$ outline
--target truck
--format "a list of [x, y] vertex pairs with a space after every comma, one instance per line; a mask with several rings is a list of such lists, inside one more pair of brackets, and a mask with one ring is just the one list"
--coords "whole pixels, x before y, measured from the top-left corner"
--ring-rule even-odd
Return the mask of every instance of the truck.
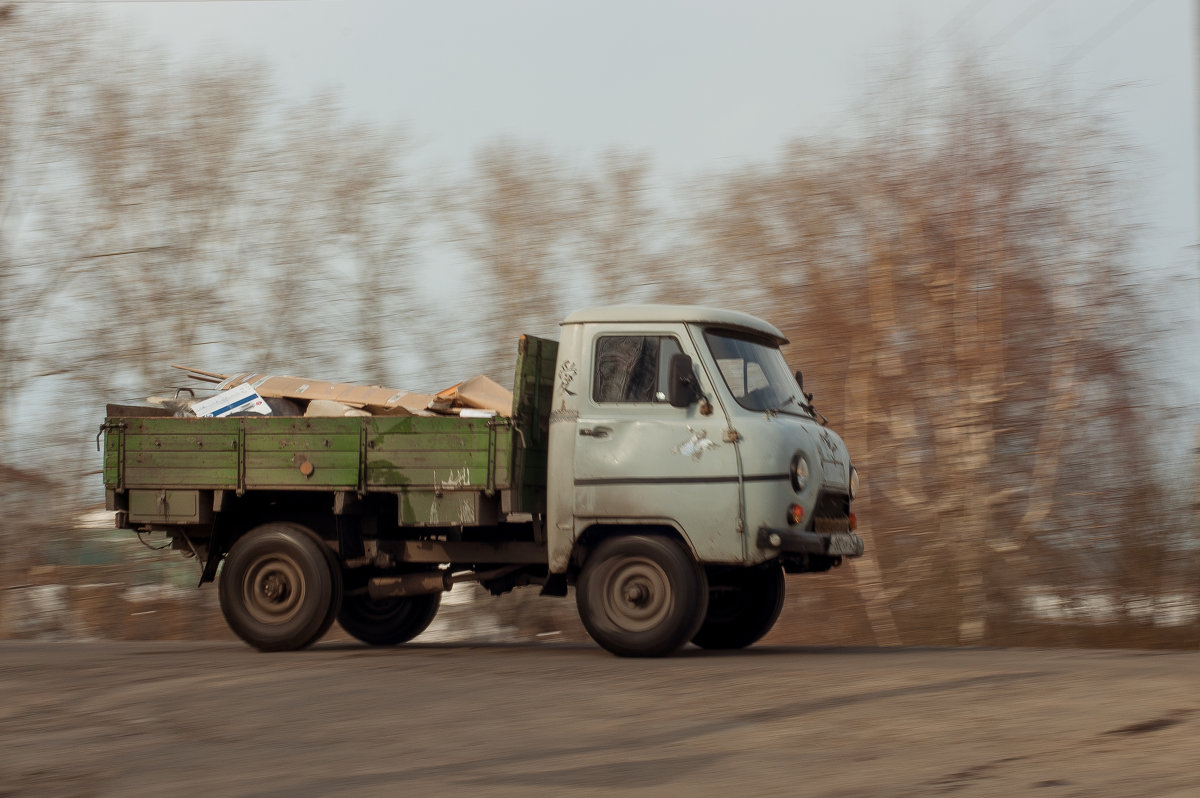
[[792, 374], [779, 347], [789, 342], [777, 328], [745, 312], [681, 305], [626, 305], [579, 310], [561, 322], [560, 341], [524, 336], [519, 340], [511, 416], [178, 417], [154, 408], [109, 405], [102, 427], [106, 503], [119, 528], [168, 536], [169, 544], [201, 564], [200, 586], [216, 580], [222, 614], [235, 635], [261, 651], [303, 649], [321, 638], [336, 620], [348, 634], [369, 645], [394, 646], [415, 639], [435, 618], [443, 594], [459, 583], [476, 582], [496, 596], [521, 586], [536, 586], [544, 596], [574, 596], [583, 627], [600, 646], [619, 656], [652, 657], [672, 654], [690, 642], [707, 649], [741, 649], [759, 640], [774, 626], [785, 600], [785, 574], [826, 572], [865, 551], [852, 508], [859, 479], [844, 442], [817, 412], [799, 371]]

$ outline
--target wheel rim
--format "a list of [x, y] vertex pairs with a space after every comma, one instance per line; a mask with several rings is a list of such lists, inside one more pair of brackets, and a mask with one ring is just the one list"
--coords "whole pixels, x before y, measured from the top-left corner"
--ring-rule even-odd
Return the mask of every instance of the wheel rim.
[[604, 582], [603, 591], [605, 614], [613, 623], [628, 632], [643, 632], [653, 629], [665, 621], [671, 610], [672, 599], [670, 582], [663, 568], [649, 559], [629, 557], [613, 563]]
[[268, 624], [285, 624], [297, 615], [304, 601], [306, 590], [305, 581], [299, 564], [289, 556], [276, 553], [263, 556], [254, 561], [247, 570], [242, 585], [244, 605], [256, 621]]

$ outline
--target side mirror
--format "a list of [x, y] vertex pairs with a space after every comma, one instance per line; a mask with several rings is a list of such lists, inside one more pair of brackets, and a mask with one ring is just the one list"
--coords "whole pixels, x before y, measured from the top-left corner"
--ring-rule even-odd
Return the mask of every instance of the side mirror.
[[680, 353], [672, 355], [669, 363], [668, 380], [668, 401], [671, 406], [679, 408], [687, 407], [699, 397], [699, 392], [690, 355]]

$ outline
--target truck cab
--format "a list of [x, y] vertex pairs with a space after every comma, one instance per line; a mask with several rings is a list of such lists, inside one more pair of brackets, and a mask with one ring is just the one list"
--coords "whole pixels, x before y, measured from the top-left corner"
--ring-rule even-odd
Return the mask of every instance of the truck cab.
[[[546, 526], [549, 570], [556, 573], [581, 567], [581, 585], [589, 562], [604, 541], [638, 536], [678, 546], [701, 567], [710, 600], [735, 605], [707, 609], [689, 638], [712, 647], [738, 647], [765, 635], [777, 616], [783, 595], [782, 572], [824, 571], [864, 551], [850, 507], [858, 479], [843, 440], [823, 424], [778, 348], [788, 341], [777, 328], [746, 313], [694, 306], [642, 305], [595, 308], [574, 313], [563, 322], [549, 423], [549, 462]], [[581, 588], [581, 615], [607, 611], [606, 626], [621, 629], [621, 612], [629, 616], [626, 631], [637, 632], [641, 615], [653, 613], [663, 577], [648, 554], [626, 557], [627, 567], [607, 576], [608, 587], [589, 600]]]

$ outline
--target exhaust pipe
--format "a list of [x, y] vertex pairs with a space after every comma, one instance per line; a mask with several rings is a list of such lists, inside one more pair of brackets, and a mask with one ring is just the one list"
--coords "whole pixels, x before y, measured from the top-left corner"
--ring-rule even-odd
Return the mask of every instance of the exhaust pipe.
[[448, 570], [405, 574], [396, 576], [376, 577], [369, 580], [367, 586], [369, 595], [373, 598], [397, 597], [425, 595], [449, 591], [453, 585], [452, 577]]
[[486, 581], [502, 577], [521, 569], [522, 565], [513, 565], [485, 572], [462, 572], [452, 574], [450, 570], [412, 573], [392, 576], [372, 577], [367, 584], [367, 590], [371, 598], [400, 597], [434, 594], [449, 591], [456, 583]]

